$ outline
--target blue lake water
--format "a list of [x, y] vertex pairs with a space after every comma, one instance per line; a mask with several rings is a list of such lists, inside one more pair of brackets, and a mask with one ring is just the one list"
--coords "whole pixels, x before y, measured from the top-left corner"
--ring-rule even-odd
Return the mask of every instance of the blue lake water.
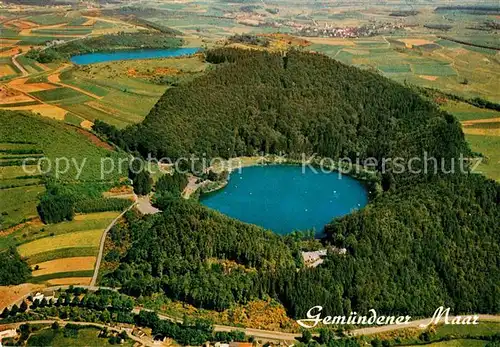
[[234, 171], [231, 175], [228, 185], [219, 191], [202, 196], [201, 200], [202, 204], [219, 211], [231, 217], [269, 229], [279, 234], [286, 234], [296, 230], [304, 230], [314, 228], [318, 234], [322, 233], [324, 225], [328, 223], [335, 217], [343, 216], [363, 207], [368, 203], [368, 194], [365, 188], [359, 181], [344, 175], [340, 179], [336, 172], [331, 173], [315, 172], [308, 167], [303, 173], [302, 166], [276, 165], [270, 166], [255, 166], [242, 169], [241, 173]]
[[113, 61], [125, 60], [158, 58], [175, 57], [194, 54], [201, 50], [198, 48], [187, 48], [160, 49], [123, 50], [108, 52], [99, 52], [72, 56], [71, 60], [74, 64], [83, 65]]

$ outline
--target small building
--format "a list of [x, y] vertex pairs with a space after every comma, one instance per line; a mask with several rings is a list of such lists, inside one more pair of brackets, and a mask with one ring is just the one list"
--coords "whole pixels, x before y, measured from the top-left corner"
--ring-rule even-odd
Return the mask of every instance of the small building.
[[43, 295], [45, 299], [50, 300], [55, 299], [55, 292], [52, 290], [46, 290], [42, 292], [42, 296]]
[[33, 302], [37, 300], [41, 301], [42, 299], [43, 301], [44, 295], [42, 293], [38, 292], [37, 291], [33, 297]]
[[307, 267], [316, 267], [323, 263], [323, 261], [322, 257], [326, 256], [327, 255], [327, 251], [326, 249], [322, 249], [322, 250], [307, 252], [302, 252], [302, 255], [304, 263]]
[[0, 331], [0, 347], [2, 347], [2, 340], [5, 338], [13, 338], [17, 336], [17, 334], [16, 329], [7, 329], [9, 330]]

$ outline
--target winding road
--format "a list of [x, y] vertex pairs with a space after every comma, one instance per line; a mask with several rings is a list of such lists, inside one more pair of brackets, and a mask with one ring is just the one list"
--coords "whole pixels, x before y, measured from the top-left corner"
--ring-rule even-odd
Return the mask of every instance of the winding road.
[[[214, 325], [214, 331], [217, 332], [243, 331], [248, 336], [260, 339], [276, 341], [294, 341], [303, 334], [278, 332], [274, 331], [257, 329], [233, 327], [232, 326]], [[112, 331], [119, 332], [126, 331], [127, 335], [135, 341], [147, 346], [153, 346], [152, 338], [138, 337], [132, 334], [132, 329], [122, 328], [98, 323], [78, 322], [57, 320], [53, 320], [27, 321], [8, 324], [0, 324], [0, 327], [5, 326], [13, 326], [17, 328], [22, 324], [28, 323], [31, 324], [51, 324], [56, 321], [63, 325], [70, 323], [80, 325], [91, 325], [100, 328], [107, 328]], [[413, 328], [423, 329], [419, 325], [428, 323], [430, 318], [418, 320], [412, 321], [408, 324], [404, 325], [388, 325], [357, 329], [349, 331], [349, 335], [354, 336], [369, 335], [402, 329]], [[479, 321], [500, 322], [500, 316], [494, 315], [479, 315]], [[157, 316], [162, 320], [168, 320], [181, 323], [183, 320], [160, 314]], [[132, 312], [137, 314], [142, 310], [152, 311], [143, 308], [135, 307]], [[449, 316], [450, 320], [454, 317]]]

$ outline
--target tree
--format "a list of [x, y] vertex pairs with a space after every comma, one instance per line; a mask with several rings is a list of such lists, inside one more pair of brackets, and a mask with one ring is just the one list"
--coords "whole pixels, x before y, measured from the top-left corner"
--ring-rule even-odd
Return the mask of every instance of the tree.
[[304, 330], [302, 333], [301, 342], [308, 344], [312, 338], [312, 335], [310, 331], [308, 330]]
[[0, 316], [2, 318], [7, 318], [9, 316], [10, 312], [8, 308], [6, 307], [5, 307]]
[[150, 193], [152, 188], [152, 179], [150, 175], [146, 170], [142, 170], [136, 175], [135, 176], [133, 180], [133, 184], [134, 192], [139, 195], [146, 195]]
[[41, 219], [46, 223], [58, 223], [67, 220], [69, 221], [73, 219], [74, 215], [74, 201], [70, 196], [51, 192], [52, 191], [47, 191], [42, 197], [38, 206], [38, 211]]
[[13, 305], [10, 311], [10, 316], [16, 316], [19, 311], [19, 307], [17, 305]]
[[27, 311], [28, 309], [28, 305], [25, 300], [23, 300], [20, 306], [20, 307], [19, 311], [22, 312], [22, 313]]
[[19, 284], [25, 282], [31, 276], [31, 272], [30, 268], [26, 262], [21, 258], [15, 247], [11, 247], [6, 250], [0, 250], [0, 285], [14, 285]]

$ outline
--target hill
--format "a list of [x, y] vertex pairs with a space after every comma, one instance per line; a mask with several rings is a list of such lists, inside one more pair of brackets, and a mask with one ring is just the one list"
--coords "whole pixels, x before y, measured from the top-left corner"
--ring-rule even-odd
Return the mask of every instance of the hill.
[[290, 51], [286, 56], [264, 52], [251, 52], [234, 49], [221, 49], [207, 52], [207, 61], [219, 65], [216, 69], [193, 82], [168, 90], [141, 124], [127, 129], [119, 142], [146, 155], [176, 158], [192, 154], [200, 155], [206, 153], [208, 157], [220, 156], [225, 158], [246, 155], [253, 155], [257, 152], [297, 154], [304, 152], [308, 154], [314, 153], [331, 158], [347, 157], [356, 158], [409, 157], [422, 154], [425, 150], [439, 157], [449, 157], [467, 151], [459, 123], [452, 117], [407, 88], [378, 75], [347, 66], [322, 55]]
[[250, 226], [214, 212], [196, 203], [163, 196], [157, 200], [163, 214], [141, 218], [129, 215], [128, 222], [110, 233], [118, 248], [112, 256], [116, 266], [106, 277], [104, 283], [119, 286], [132, 295], [150, 295], [159, 291], [174, 299], [187, 301], [197, 306], [222, 310], [234, 304], [269, 296], [281, 302], [292, 317], [303, 318], [311, 307], [321, 305], [329, 315], [375, 310], [380, 314], [408, 314], [414, 316], [429, 316], [439, 305], [450, 306], [455, 313], [498, 313], [500, 271], [496, 265], [500, 260], [500, 238], [497, 225], [500, 218], [500, 185], [481, 176], [458, 170], [461, 158], [471, 155], [459, 124], [455, 118], [410, 90], [376, 74], [349, 67], [321, 55], [290, 52], [284, 57], [277, 54], [229, 49], [207, 51], [207, 61], [218, 65], [215, 70], [193, 81], [167, 91], [142, 124], [119, 131], [110, 127], [100, 126], [107, 136], [130, 150], [137, 150], [145, 155], [178, 157], [189, 154], [229, 157], [262, 151], [274, 153], [281, 151], [296, 156], [302, 152], [315, 153], [336, 159], [343, 156], [381, 159], [400, 157], [407, 160], [427, 154], [443, 161], [443, 169], [450, 169], [453, 163], [457, 165], [455, 172], [401, 173], [376, 165], [384, 191], [360, 211], [333, 221], [325, 227], [324, 245], [346, 248], [347, 254], [330, 253], [322, 266], [305, 269], [300, 261], [282, 261], [297, 258], [299, 245], [293, 237], [268, 236], [263, 229]]

